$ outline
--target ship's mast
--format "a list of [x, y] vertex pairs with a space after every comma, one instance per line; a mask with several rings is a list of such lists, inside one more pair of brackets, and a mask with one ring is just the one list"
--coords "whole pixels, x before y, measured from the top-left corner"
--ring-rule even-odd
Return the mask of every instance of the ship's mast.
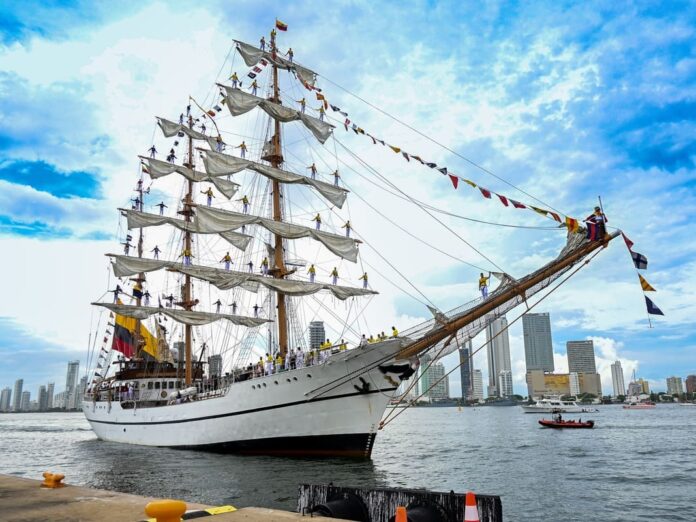
[[[136, 357], [140, 356], [144, 343], [141, 333], [142, 328], [140, 319], [136, 319], [134, 336], [135, 340], [135, 353]], [[137, 185], [138, 201], [137, 205], [139, 211], [143, 211], [144, 204], [143, 197], [143, 177], [142, 170], [141, 168], [140, 177]], [[141, 229], [140, 227], [137, 248], [138, 258], [143, 258], [143, 242], [144, 236], [142, 227]], [[142, 271], [135, 280], [137, 285], [141, 286], [141, 292], [144, 291], [143, 284], [146, 280], [145, 275]], [[142, 297], [136, 297], [136, 305], [139, 307], [142, 303]]]
[[[279, 351], [284, 358], [288, 348], [287, 313], [285, 297], [281, 292], [276, 292]], [[281, 236], [276, 233], [274, 244], [274, 268], [272, 272], [273, 277], [283, 279], [287, 272], [284, 261], [283, 240]], [[273, 154], [268, 158], [274, 168], [279, 168], [283, 161], [281, 146], [281, 130], [280, 121], [274, 119]], [[273, 58], [273, 102], [281, 104], [279, 92], [278, 73], [278, 68], [275, 61], [278, 50], [276, 46], [276, 32], [274, 28], [271, 33], [271, 50]], [[280, 183], [275, 179], [272, 184], [273, 208], [273, 220], [282, 222], [282, 210], [280, 196]]]
[[[192, 382], [192, 327], [189, 325], [185, 325], [185, 382], [188, 387]], [[193, 202], [192, 198], [193, 192], [193, 181], [188, 179], [188, 190], [183, 201], [184, 205], [182, 212], [187, 223], [191, 222]], [[192, 299], [191, 278], [187, 273], [184, 277], [184, 284], [182, 300], [184, 309], [191, 310], [193, 303]], [[194, 169], [193, 154], [193, 139], [189, 134], [188, 141], [188, 167]], [[191, 253], [192, 244], [191, 233], [187, 228], [184, 234], [184, 247], [185, 253]], [[188, 125], [191, 130], [193, 127], [193, 119], [189, 111]]]

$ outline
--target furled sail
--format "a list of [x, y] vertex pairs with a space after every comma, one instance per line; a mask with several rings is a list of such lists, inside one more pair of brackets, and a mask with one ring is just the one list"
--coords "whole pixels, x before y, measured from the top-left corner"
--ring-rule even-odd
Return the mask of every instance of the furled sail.
[[122, 316], [143, 320], [148, 318], [153, 315], [162, 314], [175, 320], [180, 323], [191, 326], [199, 326], [208, 324], [222, 319], [226, 319], [234, 324], [249, 327], [256, 327], [272, 321], [266, 319], [235, 315], [173, 309], [169, 308], [151, 307], [140, 306], [111, 303], [104, 303], [94, 302], [93, 305], [104, 307]]
[[212, 149], [217, 147], [217, 138], [209, 136], [188, 127], [188, 126], [171, 121], [161, 117], [157, 117], [158, 124], [160, 127], [165, 137], [171, 137], [177, 135], [181, 132], [191, 137], [192, 139], [206, 141]]
[[157, 179], [171, 174], [176, 172], [192, 182], [209, 182], [213, 184], [218, 191], [224, 195], [227, 199], [231, 199], [237, 192], [239, 188], [239, 184], [205, 173], [193, 170], [186, 167], [163, 161], [145, 157], [139, 156], [146, 165], [147, 171], [152, 179]]
[[[149, 213], [139, 211], [131, 209], [129, 210], [123, 210], [127, 219], [127, 226], [129, 229], [140, 228], [144, 228], [152, 226], [159, 226], [165, 224], [169, 224], [181, 230], [198, 233], [212, 233], [204, 230], [200, 230], [196, 227], [195, 222], [187, 222], [181, 219]], [[246, 250], [252, 237], [248, 235], [230, 231], [218, 234], [235, 247], [242, 251]], [[199, 209], [204, 207], [198, 207]]]
[[342, 208], [347, 196], [347, 190], [324, 182], [259, 163], [214, 151], [204, 151], [204, 163], [208, 174], [214, 176], [231, 175], [246, 169], [252, 170], [279, 182], [289, 184], [302, 184], [311, 186], [333, 205]]
[[353, 239], [330, 233], [315, 230], [304, 226], [278, 221], [271, 219], [209, 207], [198, 207], [196, 216], [194, 220], [196, 230], [206, 233], [216, 233], [234, 230], [243, 226], [254, 224], [262, 226], [272, 233], [288, 239], [295, 239], [309, 237], [321, 242], [328, 250], [342, 258], [356, 263], [358, 251], [357, 244]]
[[263, 59], [275, 64], [280, 68], [291, 71], [295, 71], [301, 81], [310, 85], [314, 86], [316, 80], [317, 74], [309, 69], [281, 57], [276, 52], [275, 56], [273, 53], [264, 51], [251, 45], [237, 40], [233, 40], [237, 43], [237, 48], [244, 61], [247, 66], [251, 67], [257, 64]]
[[118, 277], [125, 277], [142, 272], [148, 272], [166, 268], [172, 268], [180, 272], [202, 280], [207, 281], [223, 291], [237, 287], [249, 289], [249, 285], [259, 284], [273, 290], [289, 296], [302, 296], [314, 294], [322, 290], [328, 290], [336, 297], [342, 300], [356, 296], [373, 295], [378, 293], [368, 289], [341, 286], [324, 283], [312, 283], [304, 281], [284, 279], [277, 279], [261, 275], [231, 270], [226, 270], [197, 265], [190, 265], [186, 266], [181, 263], [161, 260], [148, 259], [117, 255], [111, 255], [114, 274]]
[[221, 84], [217, 84], [225, 90], [225, 103], [233, 116], [238, 116], [250, 111], [258, 106], [274, 119], [281, 122], [287, 122], [299, 120], [308, 128], [320, 143], [325, 143], [332, 131], [333, 125], [321, 120], [295, 110], [243, 91]]

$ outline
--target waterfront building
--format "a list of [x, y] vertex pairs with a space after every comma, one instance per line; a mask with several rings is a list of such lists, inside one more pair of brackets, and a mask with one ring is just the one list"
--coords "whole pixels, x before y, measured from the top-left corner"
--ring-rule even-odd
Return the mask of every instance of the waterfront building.
[[550, 319], [549, 313], [529, 313], [522, 316], [526, 370], [541, 370], [549, 372], [554, 372], [554, 367], [553, 350]]
[[37, 407], [38, 411], [46, 411], [48, 408], [48, 396], [47, 389], [45, 385], [41, 385], [39, 388], [38, 395]]
[[483, 390], [483, 383], [482, 372], [478, 369], [474, 369], [472, 373], [472, 399], [476, 401], [483, 401], [484, 397]]
[[53, 402], [53, 408], [62, 410], [67, 409], [67, 393], [64, 391], [59, 393], [55, 394]]
[[31, 400], [30, 391], [23, 391], [21, 394], [21, 399], [20, 404], [19, 411], [30, 411], [30, 404]]
[[513, 394], [513, 389], [512, 372], [509, 370], [503, 370], [499, 372], [498, 379], [498, 389], [500, 392], [500, 396], [504, 398], [510, 398]]
[[696, 393], [696, 375], [688, 375], [685, 382], [686, 384], [686, 392], [689, 393]]
[[11, 408], [11, 400], [12, 392], [9, 387], [5, 387], [0, 394], [0, 412], [9, 412]]
[[23, 379], [19, 379], [15, 381], [13, 395], [13, 401], [12, 410], [16, 412], [21, 410], [21, 404], [23, 389]]
[[426, 369], [422, 370], [422, 376], [420, 381], [421, 387], [421, 393], [430, 400], [441, 400], [449, 398], [449, 380], [445, 377], [445, 368], [443, 364], [439, 362], [433, 362], [428, 368], [429, 357], [427, 361], [421, 360], [421, 367]]
[[526, 380], [528, 388], [528, 396], [534, 399], [556, 396], [590, 394], [601, 397], [601, 379], [599, 374], [595, 373], [572, 372], [565, 374], [560, 374], [546, 373], [540, 370], [532, 370], [527, 372], [526, 376]]
[[638, 381], [637, 381], [641, 388], [641, 392], [644, 394], [650, 394], [650, 389], [648, 381], [643, 379], [644, 378], [639, 378]]
[[582, 341], [568, 341], [566, 344], [569, 372], [597, 373], [595, 359], [593, 340], [584, 340]]
[[48, 383], [47, 388], [47, 409], [49, 409], [53, 408], [54, 392], [55, 384], [51, 382], [52, 383]]
[[68, 398], [68, 402], [67, 409], [76, 409], [77, 397], [78, 395], [77, 390], [77, 386], [79, 371], [79, 361], [70, 361], [68, 363], [66, 377], [66, 383], [65, 387]]
[[472, 347], [471, 340], [467, 340], [459, 350], [461, 384], [462, 392], [462, 398], [465, 400], [471, 400], [473, 389], [472, 375], [474, 370], [473, 366]]
[[507, 318], [504, 316], [497, 319], [490, 317], [486, 329], [487, 346], [489, 377], [488, 397], [500, 397], [502, 396], [498, 386], [498, 379], [501, 371], [511, 371], [511, 364], [509, 342], [509, 337], [507, 327]]
[[309, 344], [310, 350], [318, 349], [321, 344], [325, 341], [326, 337], [324, 325], [324, 321], [311, 321], [309, 327]]
[[222, 369], [223, 363], [221, 354], [215, 354], [208, 357], [208, 371], [209, 377], [218, 377], [218, 378], [222, 376]]
[[611, 365], [611, 369], [613, 390], [613, 397], [617, 397], [620, 395], [626, 395], [626, 390], [624, 380], [624, 376], [622, 367], [621, 362], [617, 360]]
[[672, 376], [666, 379], [667, 389], [667, 395], [680, 395], [684, 393], [683, 383], [681, 377]]

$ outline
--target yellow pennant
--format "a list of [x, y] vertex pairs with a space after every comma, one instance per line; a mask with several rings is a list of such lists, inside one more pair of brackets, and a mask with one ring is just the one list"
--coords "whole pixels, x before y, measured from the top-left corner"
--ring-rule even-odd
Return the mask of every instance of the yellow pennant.
[[463, 181], [469, 185], [474, 188], [477, 188], [477, 186], [474, 182], [467, 179], [462, 178], [462, 182]]
[[650, 285], [644, 277], [640, 274], [638, 274], [639, 280], [643, 291], [656, 291], [655, 288]]
[[548, 215], [548, 211], [538, 208], [539, 207], [530, 206], [534, 211], [544, 216], [546, 216]]
[[401, 149], [397, 147], [389, 145], [390, 148], [396, 153], [402, 152], [401, 151]]

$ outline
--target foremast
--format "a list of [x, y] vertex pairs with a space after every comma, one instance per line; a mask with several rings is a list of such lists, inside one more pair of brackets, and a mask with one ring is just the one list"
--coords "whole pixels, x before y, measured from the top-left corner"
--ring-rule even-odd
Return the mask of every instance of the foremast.
[[[287, 309], [285, 297], [282, 293], [276, 292], [278, 337], [280, 354], [285, 359], [288, 349], [288, 332]], [[274, 278], [283, 279], [287, 273], [284, 258], [283, 239], [281, 235], [274, 233], [274, 267], [272, 274]], [[273, 148], [273, 154], [264, 158], [268, 160], [274, 168], [279, 168], [283, 162], [281, 143], [281, 127], [279, 119], [274, 119], [274, 134], [272, 138]], [[270, 35], [271, 52], [273, 57], [272, 65], [273, 77], [273, 95], [272, 102], [281, 104], [278, 76], [276, 36], [276, 32], [274, 28]], [[279, 180], [272, 180], [273, 221], [281, 222], [283, 217], [280, 192], [281, 188]]]
[[[185, 324], [185, 382], [188, 387], [192, 382], [192, 325]], [[193, 180], [187, 179], [187, 192], [183, 200], [183, 208], [180, 212], [184, 217], [185, 222], [188, 224], [192, 221], [193, 207]], [[190, 312], [193, 306], [191, 276], [185, 273], [181, 307]], [[187, 254], [191, 259], [192, 239], [190, 230], [188, 226], [184, 232], [184, 251], [181, 253], [185, 260]], [[193, 153], [193, 138], [189, 133], [188, 140], [188, 165], [184, 165], [193, 170], [194, 168]], [[189, 129], [193, 130], [193, 118], [189, 109], [188, 120]]]

